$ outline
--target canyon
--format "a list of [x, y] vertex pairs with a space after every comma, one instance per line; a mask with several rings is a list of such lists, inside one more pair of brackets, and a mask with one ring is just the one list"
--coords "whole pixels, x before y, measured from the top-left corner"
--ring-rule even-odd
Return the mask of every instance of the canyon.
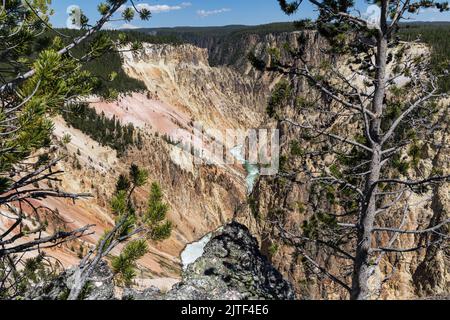
[[[121, 95], [117, 101], [105, 101], [97, 97], [88, 97], [90, 106], [107, 117], [114, 117], [123, 124], [131, 124], [143, 134], [143, 146], [139, 149], [133, 146], [121, 157], [111, 148], [103, 146], [79, 130], [69, 126], [60, 116], [54, 119], [56, 140], [61, 141], [64, 136], [71, 136], [70, 143], [61, 146], [61, 156], [65, 157], [59, 169], [66, 171], [57, 187], [75, 192], [88, 192], [93, 195], [92, 199], [79, 201], [75, 206], [67, 200], [45, 200], [45, 204], [60, 213], [65, 228], [76, 228], [89, 224], [95, 225], [93, 234], [69, 246], [51, 250], [49, 254], [57, 258], [67, 268], [77, 263], [79, 248], [85, 251], [96, 244], [103, 232], [113, 224], [109, 203], [119, 174], [127, 172], [130, 165], [134, 163], [149, 171], [149, 181], [159, 181], [164, 191], [164, 199], [170, 206], [168, 218], [175, 225], [170, 239], [150, 247], [150, 253], [140, 260], [139, 287], [154, 285], [166, 290], [180, 280], [182, 268], [180, 254], [187, 244], [198, 240], [210, 232], [231, 221], [246, 205], [248, 191], [246, 182], [247, 172], [241, 163], [218, 165], [197, 165], [190, 156], [183, 153], [169, 140], [176, 139], [177, 129], [194, 132], [194, 122], [201, 122], [204, 127], [224, 132], [228, 129], [243, 130], [259, 127], [264, 116], [265, 102], [270, 91], [255, 79], [228, 67], [210, 67], [207, 50], [187, 44], [177, 46], [144, 44], [144, 50], [137, 52], [124, 52], [123, 57], [123, 68], [128, 75], [143, 81], [149, 89], [145, 92], [137, 92]], [[140, 187], [136, 196], [139, 208], [144, 206], [148, 191]], [[120, 247], [113, 253], [118, 254]]]
[[[330, 282], [324, 281], [308, 267], [293, 248], [285, 244], [269, 222], [275, 211], [281, 208], [288, 212], [285, 225], [295, 228], [313, 213], [312, 192], [307, 185], [281, 184], [273, 177], [259, 177], [240, 161], [233, 164], [196, 164], [190, 154], [180, 153], [176, 142], [178, 129], [190, 134], [195, 133], [194, 122], [201, 122], [205, 128], [212, 128], [223, 132], [228, 129], [241, 130], [256, 128], [279, 128], [282, 133], [282, 155], [289, 153], [288, 143], [298, 132], [289, 130], [266, 116], [267, 102], [272, 90], [281, 77], [256, 71], [246, 59], [247, 53], [252, 51], [268, 59], [264, 54], [269, 48], [289, 43], [294, 47], [304, 45], [309, 62], [319, 63], [325, 43], [315, 31], [305, 31], [301, 33], [295, 32], [268, 34], [247, 34], [231, 46], [222, 46], [217, 38], [200, 37], [181, 45], [158, 44], [144, 44], [143, 50], [132, 52], [125, 49], [122, 54], [123, 68], [126, 74], [145, 83], [147, 91], [122, 94], [117, 101], [105, 101], [95, 97], [89, 97], [89, 104], [98, 112], [117, 119], [124, 124], [132, 124], [144, 135], [142, 148], [130, 147], [125, 154], [120, 156], [113, 149], [103, 146], [79, 130], [67, 125], [61, 117], [55, 117], [55, 138], [60, 141], [67, 133], [71, 138], [70, 143], [60, 145], [60, 155], [66, 157], [59, 167], [66, 172], [57, 184], [62, 189], [74, 192], [89, 192], [94, 196], [90, 199], [78, 201], [76, 206], [66, 200], [54, 199], [46, 200], [44, 204], [60, 212], [65, 227], [78, 228], [88, 224], [94, 224], [93, 234], [73, 244], [54, 249], [48, 252], [68, 268], [78, 262], [78, 251], [95, 246], [102, 233], [114, 223], [108, 203], [114, 191], [116, 179], [134, 163], [149, 171], [149, 180], [159, 182], [164, 190], [164, 199], [170, 206], [168, 218], [174, 225], [172, 236], [164, 242], [150, 245], [150, 251], [139, 263], [139, 272], [136, 282], [136, 291], [153, 286], [168, 293], [174, 287], [173, 298], [183, 294], [192, 297], [188, 281], [201, 281], [202, 272], [210, 268], [205, 264], [216, 252], [211, 249], [193, 263], [189, 274], [183, 271], [181, 256], [187, 245], [194, 243], [235, 220], [244, 225], [255, 238], [250, 241], [253, 249], [258, 245], [260, 250], [292, 285], [298, 298], [341, 299], [346, 295]], [[448, 257], [442, 252], [407, 253], [396, 274], [384, 286], [384, 298], [409, 299], [422, 296], [447, 294], [450, 277]], [[450, 199], [448, 187], [441, 187], [427, 195], [410, 200], [413, 208], [407, 224], [414, 229], [420, 226], [427, 217], [438, 215], [450, 216]], [[450, 159], [448, 150], [438, 155], [433, 148], [428, 148], [429, 159], [435, 158], [447, 172]], [[139, 188], [136, 198], [138, 208], [144, 208], [149, 189]], [[304, 94], [314, 90], [302, 79], [295, 90]], [[390, 267], [393, 261], [387, 260], [379, 271], [381, 277], [392, 271]], [[332, 269], [341, 267], [332, 259], [322, 255], [321, 260]], [[293, 291], [281, 280], [284, 298], [293, 298]], [[438, 132], [435, 139], [443, 139], [443, 145], [450, 145], [449, 136]], [[414, 241], [414, 236], [407, 236], [399, 240], [407, 246]], [[424, 203], [425, 196], [434, 200], [431, 205]], [[292, 115], [296, 112], [288, 106], [284, 111]], [[426, 160], [421, 165], [425, 168], [430, 168], [430, 161]], [[233, 298], [237, 295], [220, 287]], [[396, 213], [392, 218], [394, 223], [400, 219]], [[304, 210], [295, 204], [305, 203]], [[254, 290], [260, 290], [258, 282]], [[120, 247], [112, 253], [119, 253]], [[243, 297], [253, 294], [246, 292]]]

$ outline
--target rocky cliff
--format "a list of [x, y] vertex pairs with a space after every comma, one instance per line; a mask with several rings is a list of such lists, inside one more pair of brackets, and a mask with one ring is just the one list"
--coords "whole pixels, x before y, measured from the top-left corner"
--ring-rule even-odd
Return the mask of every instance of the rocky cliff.
[[[83, 292], [82, 300], [109, 300], [114, 299], [137, 300], [244, 300], [252, 299], [289, 300], [296, 298], [293, 288], [267, 260], [260, 252], [258, 243], [246, 227], [237, 223], [232, 223], [225, 226], [215, 233], [205, 247], [203, 256], [191, 264], [183, 273], [182, 282], [176, 285], [168, 292], [163, 292], [155, 287], [150, 287], [139, 290], [130, 288], [123, 290], [114, 286], [111, 271], [106, 263], [102, 263], [96, 270], [92, 280]], [[71, 286], [72, 269], [69, 269], [48, 285], [38, 285], [29, 295], [29, 299], [41, 299], [62, 300], [67, 297], [67, 293]]]
[[180, 112], [187, 114], [189, 120], [202, 121], [207, 125], [218, 129], [251, 128], [259, 125], [262, 121], [267, 91], [260, 83], [231, 68], [225, 67], [210, 67], [207, 50], [186, 44], [177, 46], [167, 45], [158, 45], [144, 44], [144, 50], [136, 52], [123, 52], [123, 66], [128, 75], [144, 81], [149, 91], [161, 100], [174, 107]]
[[187, 43], [189, 43], [197, 47], [207, 49], [208, 53], [208, 59], [211, 66], [224, 66], [233, 67], [239, 71], [245, 70], [248, 66], [247, 53], [257, 47], [268, 45], [275, 40], [281, 43], [291, 37], [295, 28], [292, 23], [275, 23], [257, 26], [252, 26], [234, 25], [223, 27], [208, 27], [204, 28], [200, 27], [186, 28], [181, 27], [177, 28], [162, 28], [146, 29], [141, 31], [156, 35], [169, 36], [175, 37]]
[[212, 240], [206, 245], [203, 255], [183, 272], [183, 279], [181, 283], [176, 285], [166, 296], [166, 298], [180, 300], [230, 299], [235, 300], [261, 299], [282, 300], [295, 299], [295, 292], [289, 283], [284, 280], [282, 275], [268, 262], [267, 258], [260, 253], [259, 244], [246, 227], [235, 222], [225, 226], [213, 236]]
[[[124, 95], [114, 102], [103, 101], [93, 97], [88, 100], [91, 106], [108, 117], [114, 117], [124, 124], [133, 124], [142, 134], [142, 144], [141, 148], [132, 147], [120, 158], [112, 148], [101, 145], [77, 129], [70, 127], [60, 118], [55, 118], [55, 136], [61, 155], [66, 157], [59, 167], [66, 172], [61, 181], [56, 183], [56, 187], [75, 192], [90, 192], [94, 197], [90, 200], [78, 202], [76, 206], [65, 200], [45, 200], [47, 205], [61, 214], [62, 221], [54, 223], [54, 227], [74, 228], [87, 224], [95, 224], [94, 234], [78, 242], [52, 250], [51, 254], [56, 257], [67, 267], [76, 263], [80, 255], [95, 244], [104, 231], [114, 223], [109, 206], [109, 200], [113, 194], [117, 177], [128, 170], [129, 166], [134, 163], [148, 170], [150, 181], [159, 181], [165, 193], [165, 201], [170, 204], [169, 219], [174, 223], [174, 232], [170, 239], [160, 244], [151, 246], [150, 253], [140, 261], [139, 283], [143, 286], [156, 283], [163, 288], [169, 287], [179, 280], [181, 274], [180, 253], [187, 244], [196, 240], [232, 220], [236, 213], [246, 202], [245, 169], [240, 165], [196, 165], [191, 157], [173, 156], [178, 149], [173, 142], [172, 135], [178, 128], [193, 133], [194, 121], [200, 121], [208, 128], [221, 130], [230, 129], [242, 129], [258, 127], [262, 120], [268, 88], [254, 79], [227, 67], [213, 67], [209, 66], [207, 50], [188, 45], [179, 46], [157, 45], [147, 44], [140, 53], [125, 53], [123, 57], [125, 71], [131, 76], [141, 79], [146, 83], [148, 91]], [[144, 187], [136, 191], [138, 207], [144, 207], [149, 188]], [[71, 142], [65, 145], [59, 141], [67, 134], [71, 136]]]
[[[286, 123], [278, 122], [277, 126], [281, 133], [281, 152], [282, 166], [286, 172], [296, 172], [297, 176], [292, 181], [281, 176], [261, 177], [249, 201], [254, 221], [250, 222], [253, 232], [262, 239], [262, 250], [269, 256], [274, 264], [295, 286], [299, 296], [307, 298], [324, 299], [339, 299], [347, 297], [346, 292], [322, 276], [320, 270], [305, 259], [302, 251], [285, 242], [276, 225], [278, 223], [295, 234], [301, 234], [302, 225], [318, 212], [331, 212], [337, 214], [342, 214], [332, 201], [320, 202], [316, 191], [309, 182], [305, 172], [306, 167], [311, 173], [324, 166], [331, 167], [334, 162], [333, 156], [324, 156], [318, 160], [303, 154], [300, 160], [292, 155], [292, 142], [297, 141], [302, 134], [302, 129], [293, 127]], [[448, 295], [450, 279], [448, 253], [445, 245], [440, 249], [425, 249], [414, 252], [401, 253], [401, 258], [396, 254], [386, 254], [374, 276], [374, 281], [382, 282], [382, 294], [376, 298], [389, 299], [409, 299], [431, 295]], [[429, 227], [426, 221], [444, 221], [449, 218], [449, 184], [435, 188], [426, 194], [415, 194], [409, 198], [404, 198], [388, 216], [379, 216], [377, 224], [399, 226], [411, 230], [425, 229]], [[416, 169], [410, 168], [408, 172], [409, 177], [419, 177], [423, 174], [429, 174], [434, 166], [442, 169], [445, 176], [450, 167], [443, 162], [450, 156], [448, 145], [448, 128], [441, 119], [448, 119], [448, 113], [442, 112], [434, 120], [439, 129], [429, 141], [423, 142], [423, 157]], [[321, 49], [327, 46], [314, 30], [302, 33], [291, 33], [290, 45], [303, 47], [306, 61], [311, 65], [317, 66], [324, 61], [330, 60]], [[315, 243], [304, 244], [315, 259], [332, 273], [345, 275], [349, 263], [343, 259], [335, 257]], [[320, 96], [307, 82], [301, 79], [292, 79], [295, 96], [307, 97]], [[302, 115], [298, 113], [293, 101], [289, 101], [286, 105], [280, 106], [283, 116], [298, 122], [302, 122]], [[399, 236], [395, 243], [400, 247], [412, 248], [422, 239], [420, 235], [409, 234]], [[419, 44], [410, 49], [412, 55], [430, 55], [427, 47]], [[345, 132], [354, 132], [357, 128], [342, 124], [341, 130]], [[305, 142], [300, 148], [314, 150], [318, 147]], [[385, 235], [376, 240], [384, 244], [390, 239]], [[265, 47], [264, 43], [256, 46], [256, 52]], [[403, 211], [405, 207], [409, 208], [406, 220]], [[440, 101], [441, 106], [447, 106], [449, 101]], [[280, 45], [276, 38], [268, 42]], [[404, 161], [411, 160], [408, 155], [403, 154]], [[328, 103], [329, 110], [334, 110], [332, 104]], [[341, 67], [339, 61], [334, 61], [337, 67]]]
[[[290, 155], [289, 143], [299, 133], [266, 118], [265, 109], [270, 92], [279, 77], [254, 71], [245, 58], [250, 50], [260, 54], [273, 46], [281, 47], [287, 41], [294, 47], [303, 46], [310, 63], [320, 63], [324, 41], [314, 32], [310, 31], [303, 33], [289, 33], [258, 35], [247, 34], [232, 46], [222, 46], [214, 39], [196, 40], [199, 47], [192, 45], [171, 46], [146, 44], [141, 52], [123, 54], [123, 67], [127, 74], [145, 82], [148, 91], [125, 95], [115, 102], [91, 101], [91, 106], [109, 116], [134, 125], [143, 133], [144, 140], [142, 149], [132, 148], [121, 158], [110, 148], [100, 145], [76, 129], [68, 127], [62, 119], [56, 119], [55, 135], [60, 139], [65, 133], [72, 136], [71, 143], [62, 147], [62, 155], [68, 156], [62, 166], [67, 173], [57, 186], [75, 192], [91, 192], [95, 199], [78, 203], [77, 208], [62, 200], [55, 200], [46, 204], [58, 210], [71, 228], [90, 223], [96, 224], [95, 234], [71, 247], [58, 248], [54, 253], [66, 266], [75, 265], [79, 249], [95, 245], [104, 230], [113, 223], [108, 203], [114, 189], [115, 180], [133, 162], [149, 170], [150, 180], [160, 182], [165, 192], [165, 199], [171, 206], [169, 217], [175, 226], [172, 238], [151, 248], [150, 253], [140, 261], [139, 288], [125, 294], [135, 299], [146, 298], [164, 298], [160, 290], [166, 291], [182, 278], [182, 282], [165, 296], [169, 298], [294, 298], [290, 285], [282, 280], [282, 276], [292, 283], [299, 298], [341, 299], [346, 295], [331, 283], [318, 276], [316, 270], [307, 265], [298, 251], [283, 242], [270, 220], [282, 211], [285, 226], [296, 228], [316, 211], [314, 195], [308, 184], [294, 184], [271, 177], [260, 178], [250, 199], [247, 199], [244, 168], [239, 165], [195, 165], [190, 158], [173, 158], [174, 144], [169, 142], [171, 134], [178, 128], [193, 133], [193, 122], [200, 121], [206, 125], [220, 130], [278, 126], [282, 134], [282, 156]], [[384, 284], [386, 293], [382, 298], [410, 298], [449, 292], [449, 261], [444, 251], [428, 251], [408, 255], [393, 277]], [[449, 188], [438, 188], [430, 195], [433, 199], [432, 205], [424, 205], [421, 198], [416, 200], [407, 225], [413, 228], [421, 227], [425, 218], [449, 216]], [[179, 254], [187, 244], [197, 240], [234, 219], [246, 225], [256, 240], [251, 237], [246, 228], [233, 224], [224, 228], [207, 246], [205, 254], [183, 274]], [[424, 150], [448, 172], [449, 154], [444, 147], [439, 154], [431, 147]], [[331, 270], [344, 268], [339, 262], [321, 253], [316, 254]], [[304, 80], [298, 80], [295, 88], [300, 95], [314, 92]], [[389, 275], [392, 270], [393, 258], [389, 257], [382, 265], [381, 275]], [[143, 208], [148, 191], [144, 188], [137, 191], [137, 200]], [[450, 145], [447, 134], [440, 134], [441, 145]], [[295, 110], [287, 105], [284, 111], [288, 116], [295, 116]], [[413, 236], [400, 239], [405, 246], [412, 242]], [[398, 214], [393, 214], [390, 221], [397, 224], [401, 219]], [[268, 263], [263, 256], [267, 256], [281, 275]], [[262, 254], [257, 250], [259, 240]], [[147, 288], [155, 284], [159, 289]], [[111, 292], [109, 283], [107, 293]]]
[[[272, 222], [281, 220], [284, 226], [292, 230], [299, 230], [303, 222], [307, 220], [318, 210], [316, 197], [302, 172], [302, 166], [291, 157], [291, 142], [296, 141], [302, 129], [294, 129], [285, 124], [268, 121], [263, 126], [277, 126], [281, 133], [282, 157], [289, 168], [298, 172], [298, 180], [306, 183], [293, 183], [277, 177], [262, 177], [255, 188], [250, 200], [250, 210], [242, 213], [239, 218], [251, 227], [252, 232], [261, 240], [263, 251], [283, 274], [291, 280], [300, 296], [307, 297], [330, 299], [346, 297], [346, 293], [337, 288], [333, 283], [318, 276], [316, 270], [306, 263], [301, 254], [291, 246], [285, 244]], [[253, 77], [272, 88], [279, 78], [255, 71], [251, 68], [246, 57], [248, 52], [252, 51], [267, 62], [269, 58], [265, 53], [272, 47], [281, 47], [286, 43], [295, 48], [303, 47], [307, 63], [317, 66], [324, 61], [333, 62], [331, 58], [324, 55], [323, 49], [327, 46], [326, 42], [314, 31], [271, 34], [241, 34], [239, 39], [234, 39], [235, 47], [224, 39], [232, 37], [197, 36], [185, 38], [190, 42], [209, 50], [211, 64], [231, 66], [242, 73]], [[377, 277], [384, 280], [382, 298], [387, 299], [423, 297], [448, 294], [450, 279], [450, 264], [447, 252], [444, 245], [444, 249], [423, 249], [418, 252], [402, 254], [402, 262], [397, 264], [397, 255], [388, 255], [381, 264]], [[423, 221], [443, 221], [449, 218], [449, 187], [447, 185], [436, 188], [428, 194], [405, 199], [389, 217], [381, 218], [380, 225], [400, 225], [411, 230], [424, 229], [428, 227]], [[449, 170], [448, 161], [450, 154], [448, 139], [448, 128], [444, 125], [439, 125], [449, 114], [439, 114], [435, 121], [440, 128], [431, 140], [423, 144], [423, 159], [415, 171], [411, 168], [408, 174], [414, 176], [426, 173], [436, 166], [446, 174]], [[340, 272], [346, 264], [336, 260], [317, 249], [315, 257], [332, 271]], [[301, 79], [294, 79], [294, 90], [297, 96], [314, 96], [317, 92]], [[400, 236], [396, 243], [403, 247], [413, 247], [420, 236]], [[421, 44], [415, 44], [410, 54], [429, 56], [429, 48]], [[282, 108], [284, 116], [295, 120], [299, 119], [294, 107], [287, 105]], [[400, 211], [406, 205], [410, 209], [407, 220], [402, 224], [404, 218]], [[334, 206], [327, 203], [319, 205], [326, 210], [335, 210]], [[307, 161], [311, 171], [320, 164]], [[328, 157], [322, 162], [332, 164], [334, 159]], [[450, 103], [446, 100], [440, 102], [442, 106]], [[339, 67], [340, 61], [333, 61]], [[281, 56], [282, 61], [289, 57]], [[404, 155], [404, 159], [408, 160], [408, 155]]]

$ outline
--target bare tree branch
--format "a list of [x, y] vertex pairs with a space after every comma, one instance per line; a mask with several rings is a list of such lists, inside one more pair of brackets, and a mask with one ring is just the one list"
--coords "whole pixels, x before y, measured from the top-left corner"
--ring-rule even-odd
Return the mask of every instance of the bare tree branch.
[[372, 232], [387, 232], [405, 234], [421, 234], [430, 233], [435, 231], [449, 224], [450, 224], [450, 219], [448, 219], [437, 225], [436, 226], [421, 230], [405, 230], [394, 228], [385, 228], [379, 227], [373, 228]]
[[[19, 245], [10, 248], [0, 249], [0, 257], [11, 254], [16, 253], [21, 253], [30, 251], [37, 250], [39, 245], [53, 243], [50, 247], [53, 247], [65, 242], [67, 242], [74, 239], [93, 234], [88, 232], [90, 228], [94, 227], [94, 225], [87, 225], [87, 226], [68, 232], [58, 232], [50, 236], [36, 239], [32, 241]], [[49, 246], [45, 247], [49, 249]]]

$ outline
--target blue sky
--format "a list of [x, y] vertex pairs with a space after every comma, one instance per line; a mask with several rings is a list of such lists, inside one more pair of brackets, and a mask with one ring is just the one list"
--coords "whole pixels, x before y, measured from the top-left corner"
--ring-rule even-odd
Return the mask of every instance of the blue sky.
[[[307, 17], [312, 18], [316, 15], [313, 7], [307, 3], [302, 4], [302, 11], [291, 18], [285, 15], [280, 11], [277, 0], [151, 0], [136, 0], [135, 3], [149, 7], [154, 14], [149, 21], [141, 21], [135, 20], [129, 24], [118, 21], [109, 24], [109, 28], [158, 27], [189, 26], [218, 26], [234, 24], [240, 24], [253, 25], [273, 22], [288, 21]], [[51, 21], [57, 27], [65, 27], [68, 17], [67, 8], [72, 5], [78, 5], [91, 20], [98, 19], [96, 8], [101, 0], [53, 0], [52, 6], [56, 12]], [[432, 10], [428, 10], [413, 19], [421, 21], [450, 21], [450, 12], [441, 14]], [[364, 0], [356, 0], [358, 9], [364, 12], [368, 5]]]

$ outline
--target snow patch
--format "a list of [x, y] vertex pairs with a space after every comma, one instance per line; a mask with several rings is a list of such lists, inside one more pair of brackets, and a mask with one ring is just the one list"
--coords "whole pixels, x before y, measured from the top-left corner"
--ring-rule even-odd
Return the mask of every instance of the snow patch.
[[186, 247], [181, 254], [181, 260], [183, 267], [184, 270], [186, 270], [188, 266], [198, 260], [204, 253], [204, 249], [208, 242], [211, 240], [213, 233], [208, 234], [198, 241], [187, 245]]

